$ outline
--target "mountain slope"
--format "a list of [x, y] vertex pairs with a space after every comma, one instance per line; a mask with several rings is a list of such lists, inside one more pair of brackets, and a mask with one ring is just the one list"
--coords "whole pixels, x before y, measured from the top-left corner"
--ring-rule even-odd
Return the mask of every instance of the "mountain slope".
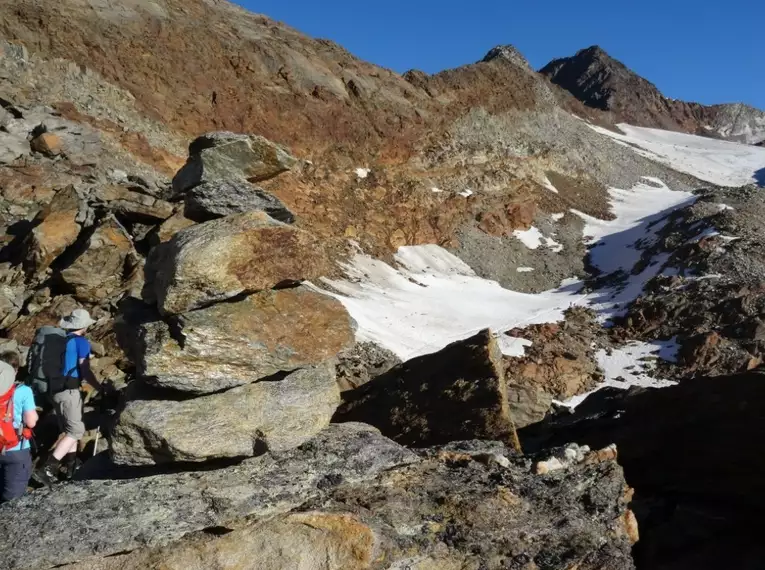
[[725, 104], [709, 106], [666, 98], [654, 84], [633, 72], [621, 62], [613, 58], [597, 45], [577, 52], [574, 56], [553, 60], [539, 71], [551, 81], [570, 92], [587, 106], [611, 113], [616, 122], [625, 122], [633, 125], [683, 131], [688, 133], [709, 135], [754, 145], [765, 139], [765, 112], [742, 104]]

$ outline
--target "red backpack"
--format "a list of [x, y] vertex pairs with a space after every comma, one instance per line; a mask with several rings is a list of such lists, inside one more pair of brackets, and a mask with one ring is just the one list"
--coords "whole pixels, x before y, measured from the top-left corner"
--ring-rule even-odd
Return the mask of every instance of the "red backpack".
[[14, 414], [13, 398], [15, 393], [16, 386], [14, 385], [10, 390], [0, 397], [0, 451], [4, 454], [7, 450], [17, 446], [20, 442], [19, 434], [13, 424]]

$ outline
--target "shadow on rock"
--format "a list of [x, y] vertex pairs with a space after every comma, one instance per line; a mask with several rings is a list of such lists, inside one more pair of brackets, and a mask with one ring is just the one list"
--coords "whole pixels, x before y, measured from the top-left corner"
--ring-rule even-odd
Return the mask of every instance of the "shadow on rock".
[[759, 371], [734, 376], [696, 379], [665, 389], [602, 390], [589, 398], [571, 414], [561, 414], [522, 430], [520, 434], [525, 451], [532, 451], [573, 441], [597, 448], [616, 443], [628, 483], [637, 490], [633, 506], [639, 521], [641, 539], [634, 552], [638, 567], [654, 570], [679, 570], [723, 568], [753, 569], [761, 567], [761, 539], [757, 523], [765, 513], [765, 457], [757, 447], [765, 435], [765, 375]]

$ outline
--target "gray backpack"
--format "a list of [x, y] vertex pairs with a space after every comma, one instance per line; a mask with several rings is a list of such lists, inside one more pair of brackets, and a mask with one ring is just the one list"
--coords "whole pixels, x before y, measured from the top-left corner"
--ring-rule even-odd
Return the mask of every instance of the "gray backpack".
[[67, 333], [63, 329], [52, 326], [43, 326], [38, 329], [28, 355], [28, 370], [31, 380], [31, 386], [36, 394], [43, 395], [49, 394], [51, 381], [61, 377], [67, 342]]

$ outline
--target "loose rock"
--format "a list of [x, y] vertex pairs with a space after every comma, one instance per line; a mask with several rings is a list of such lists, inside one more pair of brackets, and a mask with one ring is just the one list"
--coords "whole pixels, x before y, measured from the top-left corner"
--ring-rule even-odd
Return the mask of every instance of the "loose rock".
[[272, 218], [285, 223], [294, 223], [295, 217], [278, 198], [245, 181], [233, 180], [220, 180], [204, 183], [189, 190], [184, 197], [185, 207], [184, 214], [187, 218], [200, 222], [206, 221], [234, 214], [255, 211], [262, 211], [268, 214]]

